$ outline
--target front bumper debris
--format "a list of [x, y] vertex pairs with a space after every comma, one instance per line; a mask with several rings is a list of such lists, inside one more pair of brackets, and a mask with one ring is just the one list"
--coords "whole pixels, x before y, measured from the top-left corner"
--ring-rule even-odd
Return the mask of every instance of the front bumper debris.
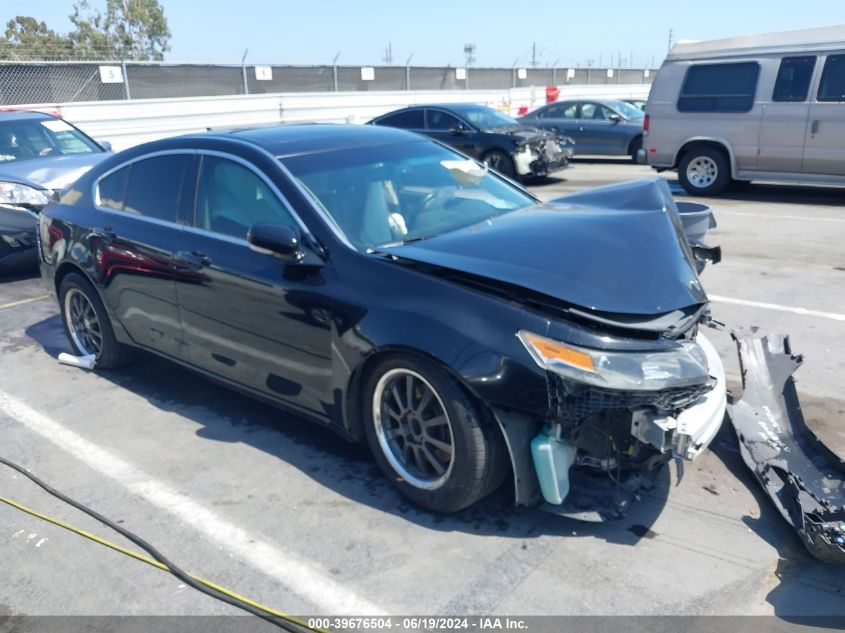
[[806, 425], [800, 406], [792, 374], [802, 364], [803, 358], [792, 354], [788, 338], [782, 335], [762, 336], [753, 330], [732, 333], [738, 348], [744, 391], [730, 406], [730, 417], [738, 438], [742, 458], [786, 521], [794, 527], [809, 552], [815, 557], [826, 562], [845, 563], [845, 462], [819, 440], [818, 436]]

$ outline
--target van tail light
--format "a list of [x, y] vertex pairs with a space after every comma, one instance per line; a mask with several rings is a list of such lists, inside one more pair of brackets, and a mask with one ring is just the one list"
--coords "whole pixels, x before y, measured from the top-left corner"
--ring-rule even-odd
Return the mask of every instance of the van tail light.
[[643, 130], [644, 134], [647, 134], [649, 130], [650, 122], [650, 115], [646, 114], [644, 118], [643, 126]]

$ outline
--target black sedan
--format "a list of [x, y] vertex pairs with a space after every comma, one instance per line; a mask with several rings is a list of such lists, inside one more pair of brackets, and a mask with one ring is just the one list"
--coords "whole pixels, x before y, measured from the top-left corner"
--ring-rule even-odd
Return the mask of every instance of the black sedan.
[[372, 120], [370, 124], [400, 128], [420, 133], [435, 139], [481, 161], [509, 178], [520, 178], [543, 176], [566, 167], [573, 153], [573, 141], [567, 137], [524, 125], [512, 118], [494, 109], [474, 104], [442, 104], [410, 107], [388, 113]]
[[713, 438], [724, 412], [724, 373], [718, 357], [697, 328], [707, 317], [707, 301], [668, 186], [658, 178], [580, 195], [546, 206], [506, 179], [441, 144], [401, 130], [369, 126], [308, 125], [205, 134], [161, 140], [124, 151], [95, 167], [40, 216], [40, 255], [45, 283], [58, 296], [64, 327], [74, 350], [105, 370], [127, 364], [139, 349], [158, 354], [212, 379], [327, 426], [352, 441], [367, 440], [379, 464], [401, 493], [422, 506], [447, 513], [471, 505], [511, 477], [517, 504], [546, 503], [560, 513], [584, 514], [580, 491], [605, 485], [611, 513], [625, 507], [637, 481], [673, 456], [692, 458]]

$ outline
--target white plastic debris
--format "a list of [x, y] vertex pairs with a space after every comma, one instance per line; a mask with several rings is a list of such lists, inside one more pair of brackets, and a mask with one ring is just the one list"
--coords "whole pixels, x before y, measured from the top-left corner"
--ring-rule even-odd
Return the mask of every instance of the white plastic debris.
[[486, 175], [488, 170], [486, 165], [481, 165], [472, 160], [443, 160], [440, 164], [447, 169], [455, 180], [462, 185], [475, 185]]
[[91, 354], [89, 355], [76, 356], [65, 352], [59, 354], [58, 359], [60, 363], [89, 370], [95, 369], [96, 361], [96, 355]]

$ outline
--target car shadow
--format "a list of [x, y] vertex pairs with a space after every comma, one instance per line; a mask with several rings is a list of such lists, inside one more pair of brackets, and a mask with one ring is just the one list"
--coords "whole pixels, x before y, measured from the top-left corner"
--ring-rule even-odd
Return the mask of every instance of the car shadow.
[[[751, 513], [741, 518], [747, 527], [776, 550], [779, 559], [772, 571], [777, 583], [766, 595], [766, 601], [773, 607], [775, 615], [786, 621], [798, 624], [825, 627], [831, 625], [825, 618], [845, 616], [845, 590], [840, 567], [823, 563], [813, 558], [804, 547], [798, 536], [779, 513], [743, 461], [739, 449], [738, 441], [728, 414], [719, 434], [710, 447], [711, 452], [722, 462], [725, 467], [753, 496], [759, 510], [759, 517]], [[808, 615], [819, 620], [807, 619]]]
[[[230, 389], [220, 389], [214, 382], [152, 354], [141, 354], [135, 363], [119, 370], [95, 370], [99, 377], [144, 398], [157, 409], [175, 413], [199, 425], [198, 436], [209, 441], [246, 444], [266, 452], [295, 467], [318, 483], [354, 501], [397, 516], [417, 525], [436, 530], [520, 538], [548, 535], [592, 537], [623, 545], [635, 545], [643, 538], [653, 538], [652, 526], [664, 507], [671, 487], [669, 470], [665, 467], [658, 473], [654, 488], [633, 504], [626, 519], [603, 523], [588, 523], [547, 513], [535, 508], [515, 508], [513, 502], [512, 481], [507, 481], [499, 490], [468, 509], [449, 515], [430, 512], [409, 503], [397, 493], [375, 463], [366, 444], [351, 444], [328, 428], [262, 403]], [[52, 357], [71, 349], [64, 335], [60, 317], [56, 315], [30, 326], [25, 333]]]
[[[769, 202], [781, 204], [796, 204], [826, 206], [845, 205], [845, 187], [832, 187], [750, 182], [752, 183], [734, 183], [727, 190], [711, 200], [727, 200], [741, 202]], [[699, 196], [690, 196], [683, 188], [677, 178], [667, 177], [673, 195], [698, 200]]]

